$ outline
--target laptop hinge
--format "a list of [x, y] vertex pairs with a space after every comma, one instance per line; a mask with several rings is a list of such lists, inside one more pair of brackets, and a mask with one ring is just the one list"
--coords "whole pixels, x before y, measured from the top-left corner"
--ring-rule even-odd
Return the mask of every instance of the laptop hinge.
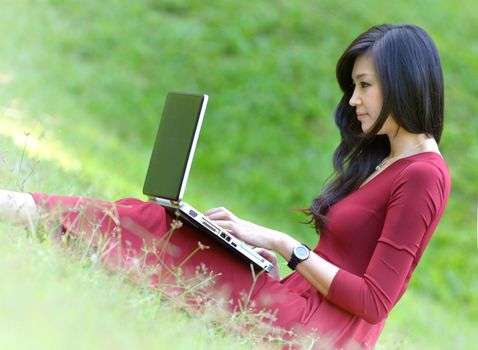
[[173, 200], [166, 199], [162, 198], [152, 197], [150, 195], [149, 199], [150, 201], [155, 202], [163, 206], [174, 208], [179, 208], [180, 204], [180, 202]]

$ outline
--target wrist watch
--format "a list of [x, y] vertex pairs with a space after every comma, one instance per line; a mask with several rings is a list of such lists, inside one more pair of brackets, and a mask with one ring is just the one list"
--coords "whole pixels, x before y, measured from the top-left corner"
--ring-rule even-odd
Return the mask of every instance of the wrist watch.
[[293, 270], [295, 270], [297, 265], [301, 262], [309, 258], [311, 249], [307, 246], [304, 244], [300, 244], [293, 249], [292, 255], [288, 263], [288, 267], [292, 269]]

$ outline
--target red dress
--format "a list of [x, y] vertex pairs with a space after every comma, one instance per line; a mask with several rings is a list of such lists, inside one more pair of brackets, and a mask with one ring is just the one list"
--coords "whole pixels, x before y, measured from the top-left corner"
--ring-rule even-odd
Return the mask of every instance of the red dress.
[[[376, 177], [331, 207], [328, 213], [328, 222], [314, 251], [319, 255], [340, 268], [332, 283], [327, 296], [322, 295], [296, 271], [280, 281], [275, 281], [266, 274], [261, 274], [253, 287], [251, 297], [258, 309], [267, 308], [276, 312], [275, 325], [286, 329], [305, 330], [331, 338], [336, 345], [346, 347], [352, 343], [358, 344], [364, 348], [373, 348], [381, 332], [388, 314], [406, 290], [409, 280], [427, 245], [444, 211], [450, 190], [450, 178], [448, 169], [441, 156], [433, 152], [425, 152], [397, 160]], [[61, 212], [63, 232], [76, 233], [96, 229], [120, 238], [121, 244], [112, 246], [108, 251], [125, 265], [146, 246], [157, 248], [155, 244], [169, 230], [171, 218], [160, 205], [130, 198], [111, 203], [75, 197], [50, 196], [45, 194], [33, 194], [36, 204], [51, 211], [58, 207]], [[168, 252], [167, 262], [171, 264], [179, 264], [192, 251], [196, 249], [199, 241], [211, 247], [195, 254], [183, 265], [186, 269], [204, 263], [209, 269], [219, 274], [214, 284], [219, 288], [228, 289], [233, 300], [238, 300], [242, 292], [251, 291], [253, 279], [249, 266], [232, 256], [222, 248], [191, 228], [184, 226], [171, 235], [172, 246], [178, 248], [175, 252]], [[157, 257], [148, 256], [147, 263], [153, 263]], [[81, 213], [74, 209], [82, 207]]]

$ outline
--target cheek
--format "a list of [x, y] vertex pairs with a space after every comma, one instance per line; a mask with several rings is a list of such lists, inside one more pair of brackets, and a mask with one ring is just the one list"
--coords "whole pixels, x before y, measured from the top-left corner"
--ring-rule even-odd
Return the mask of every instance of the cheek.
[[[378, 118], [381, 112], [383, 104], [383, 100], [382, 95], [381, 93], [377, 91], [369, 96], [371, 98], [368, 100], [369, 104], [369, 108], [370, 124], [374, 124]], [[380, 129], [378, 133], [379, 135], [387, 133], [389, 129], [389, 118], [384, 124], [382, 128]], [[368, 126], [367, 125], [367, 129], [372, 126], [372, 125]]]
[[381, 94], [379, 93], [375, 93], [372, 98], [373, 100], [374, 109], [376, 113], [376, 118], [379, 115], [383, 105], [383, 99]]

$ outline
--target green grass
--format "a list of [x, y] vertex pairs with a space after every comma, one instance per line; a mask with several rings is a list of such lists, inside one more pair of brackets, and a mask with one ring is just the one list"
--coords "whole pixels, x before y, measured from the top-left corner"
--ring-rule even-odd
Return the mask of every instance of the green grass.
[[[476, 217], [478, 194], [478, 144], [476, 138], [478, 123], [474, 117], [478, 109], [476, 75], [478, 71], [478, 13], [473, 1], [411, 1], [393, 2], [371, 1], [339, 3], [335, 1], [266, 1], [258, 2], [216, 1], [91, 1], [20, 0], [13, 2], [0, 1], [0, 18], [4, 32], [0, 39], [0, 105], [5, 107], [0, 114], [0, 154], [2, 187], [76, 195], [81, 194], [111, 200], [128, 196], [140, 196], [147, 163], [165, 93], [170, 90], [205, 92], [211, 97], [187, 191], [188, 199], [202, 209], [223, 204], [253, 221], [292, 233], [312, 245], [317, 238], [310, 228], [297, 222], [303, 218], [289, 209], [307, 206], [320, 189], [331, 170], [330, 160], [338, 137], [331, 115], [339, 95], [334, 76], [335, 62], [343, 49], [356, 35], [374, 24], [385, 22], [411, 22], [421, 25], [430, 32], [439, 47], [445, 72], [447, 110], [442, 149], [452, 172], [453, 187], [448, 209], [410, 285], [410, 290], [392, 313], [381, 342], [389, 344], [402, 338], [407, 348], [445, 348], [473, 348], [471, 329], [478, 323]], [[73, 287], [70, 297], [81, 301], [77, 306], [87, 318], [109, 323], [113, 333], [122, 333], [121, 317], [114, 316], [117, 309], [83, 300]], [[45, 254], [54, 256], [54, 249], [23, 240], [20, 234], [19, 243], [9, 240], [19, 257], [37, 249], [45, 249]], [[48, 264], [37, 264], [50, 299], [62, 299], [49, 285], [61, 284], [48, 278]], [[25, 305], [33, 305], [39, 281], [24, 293]], [[99, 287], [107, 296], [114, 282], [100, 277]], [[52, 302], [47, 308], [61, 320], [63, 308]], [[83, 284], [81, 269], [75, 272], [79, 280], [68, 280], [65, 284]], [[22, 317], [9, 313], [11, 324], [22, 324]], [[117, 305], [124, 304], [130, 295], [118, 293]], [[140, 343], [140, 332], [132, 331], [130, 341]], [[33, 262], [26, 260], [24, 274], [28, 275]], [[28, 158], [21, 162], [24, 145]], [[143, 312], [129, 307], [132, 314]]]
[[[2, 297], [0, 303], [0, 344], [3, 349], [102, 349], [110, 348], [125, 349], [147, 348], [164, 349], [174, 347], [180, 349], [246, 349], [237, 339], [227, 338], [211, 330], [198, 318], [192, 318], [168, 305], [162, 305], [157, 295], [129, 284], [117, 276], [109, 276], [102, 271], [92, 270], [90, 265], [78, 260], [72, 260], [71, 255], [59, 252], [58, 247], [52, 247], [26, 238], [16, 229], [2, 227], [2, 233], [11, 232], [11, 236], [1, 235], [0, 240], [2, 282], [0, 289]], [[186, 330], [190, 336], [183, 336]]]

